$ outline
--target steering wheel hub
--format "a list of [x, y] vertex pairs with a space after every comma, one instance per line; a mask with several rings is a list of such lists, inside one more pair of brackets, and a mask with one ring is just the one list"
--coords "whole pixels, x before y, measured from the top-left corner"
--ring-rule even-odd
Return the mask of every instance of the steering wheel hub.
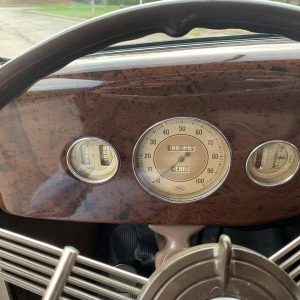
[[295, 284], [283, 270], [263, 256], [251, 250], [236, 245], [232, 245], [228, 236], [222, 235], [218, 244], [210, 244], [202, 245], [190, 248], [179, 253], [168, 260], [160, 267], [156, 271], [150, 278], [149, 282], [144, 288], [138, 299], [149, 300], [177, 299], [181, 300], [224, 299], [222, 300], [245, 299], [265, 300], [268, 299], [299, 299], [300, 295], [300, 291]]

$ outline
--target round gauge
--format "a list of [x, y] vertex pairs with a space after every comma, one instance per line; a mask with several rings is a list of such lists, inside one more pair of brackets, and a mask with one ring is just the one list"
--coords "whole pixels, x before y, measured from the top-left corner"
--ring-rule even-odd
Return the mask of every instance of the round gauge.
[[156, 124], [147, 130], [140, 138], [135, 146], [133, 158], [133, 167], [137, 180], [146, 191], [157, 198], [171, 202], [182, 203], [196, 201], [206, 197], [218, 189], [224, 181], [229, 173], [231, 162], [231, 151], [228, 143], [225, 137], [217, 128], [205, 121], [193, 118], [178, 117], [166, 120]]
[[71, 145], [67, 153], [67, 164], [70, 170], [74, 176], [82, 181], [90, 183], [103, 183], [109, 180], [117, 173], [119, 166], [119, 158], [117, 153], [115, 149], [107, 142], [98, 138], [92, 137], [85, 137], [77, 140]]
[[276, 140], [272, 141], [269, 141], [260, 145], [253, 150], [250, 154], [247, 160], [246, 165], [246, 171], [249, 178], [254, 182], [259, 185], [264, 186], [277, 186], [285, 183], [292, 179], [297, 172], [299, 168], [299, 163], [300, 159], [298, 150], [293, 144], [283, 141]]

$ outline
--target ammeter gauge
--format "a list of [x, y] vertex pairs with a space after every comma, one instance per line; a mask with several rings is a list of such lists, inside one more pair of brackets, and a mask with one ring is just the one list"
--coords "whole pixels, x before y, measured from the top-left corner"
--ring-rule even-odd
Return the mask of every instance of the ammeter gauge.
[[75, 177], [82, 181], [95, 184], [98, 183], [103, 183], [111, 179], [117, 172], [119, 168], [119, 158], [117, 153], [113, 146], [107, 142], [101, 139], [93, 137], [85, 137], [77, 140], [71, 145], [67, 153], [67, 164], [70, 170]]
[[287, 182], [293, 178], [297, 172], [299, 168], [299, 164], [300, 158], [298, 149], [292, 144], [288, 142], [279, 140], [275, 140], [273, 141], [269, 141], [260, 145], [253, 150], [250, 154], [247, 160], [246, 165], [246, 171], [248, 176], [251, 180], [259, 185], [264, 186], [275, 186], [283, 184]]

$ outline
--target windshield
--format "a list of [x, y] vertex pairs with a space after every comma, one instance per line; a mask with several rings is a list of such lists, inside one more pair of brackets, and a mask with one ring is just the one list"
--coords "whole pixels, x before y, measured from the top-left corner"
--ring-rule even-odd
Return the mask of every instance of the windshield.
[[[145, 0], [42, 0], [4, 0], [0, 2], [0, 57], [12, 58], [38, 42], [64, 29], [93, 17], [134, 5], [140, 5], [153, 1]], [[185, 36], [186, 39], [193, 38], [219, 36], [227, 36], [245, 34], [250, 34], [242, 30], [232, 29], [220, 30], [194, 29]], [[160, 42], [172, 39], [164, 34], [155, 34], [138, 40], [127, 42], [131, 44], [138, 43]], [[296, 5], [300, 5], [300, 0], [282, 0], [278, 1]]]

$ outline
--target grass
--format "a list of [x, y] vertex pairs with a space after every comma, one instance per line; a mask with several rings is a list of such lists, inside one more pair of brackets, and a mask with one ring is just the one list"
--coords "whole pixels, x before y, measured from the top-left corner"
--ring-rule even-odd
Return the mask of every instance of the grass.
[[[95, 14], [93, 15], [91, 6], [89, 4], [74, 3], [67, 5], [58, 4], [56, 5], [49, 5], [37, 7], [31, 9], [32, 11], [50, 14], [54, 15], [71, 17], [83, 19], [88, 19], [97, 16], [105, 14], [123, 8], [123, 6], [113, 5], [95, 5]], [[286, 3], [290, 1], [286, 0], [275, 0], [278, 2], [284, 2]], [[191, 35], [197, 35], [196, 31], [195, 33]]]
[[86, 19], [93, 18], [91, 17], [102, 15], [122, 8], [124, 8], [120, 6], [104, 5], [96, 5], [95, 8], [95, 15], [93, 15], [91, 6], [87, 4], [74, 4], [70, 5], [61, 5], [43, 6], [34, 8], [30, 11], [45, 13], [53, 15], [62, 16], [73, 17], [75, 18]]

